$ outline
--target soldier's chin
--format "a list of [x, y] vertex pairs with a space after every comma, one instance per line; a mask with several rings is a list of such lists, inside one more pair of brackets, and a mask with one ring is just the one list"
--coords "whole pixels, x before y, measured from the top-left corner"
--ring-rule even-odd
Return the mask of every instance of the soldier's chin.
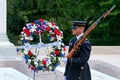
[[74, 33], [72, 33], [72, 35], [77, 35]]

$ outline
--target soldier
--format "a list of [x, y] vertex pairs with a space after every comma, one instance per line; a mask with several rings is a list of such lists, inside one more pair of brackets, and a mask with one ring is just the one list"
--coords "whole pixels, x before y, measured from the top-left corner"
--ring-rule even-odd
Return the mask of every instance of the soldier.
[[[91, 80], [91, 76], [90, 69], [88, 63], [88, 62], [90, 55], [91, 49], [91, 45], [88, 39], [85, 39], [85, 40], [81, 46], [79, 46], [79, 47], [76, 51], [73, 57], [71, 58], [66, 59], [68, 58], [61, 59], [66, 63], [66, 64], [64, 76], [65, 76], [65, 80]], [[72, 32], [72, 33], [75, 37], [72, 38], [69, 43], [69, 52], [71, 51], [77, 40], [79, 40], [82, 36], [84, 32], [85, 27], [87, 22], [85, 21], [73, 21]]]

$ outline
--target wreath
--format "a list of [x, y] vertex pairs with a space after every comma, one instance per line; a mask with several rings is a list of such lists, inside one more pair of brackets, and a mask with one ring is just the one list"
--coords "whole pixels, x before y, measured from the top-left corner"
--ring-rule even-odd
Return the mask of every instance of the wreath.
[[[54, 22], [50, 22], [40, 18], [39, 20], [35, 20], [34, 22], [28, 23], [24, 26], [22, 31], [20, 35], [21, 36], [20, 41], [21, 39], [22, 45], [18, 48], [17, 49], [17, 53], [18, 55], [22, 55], [22, 57], [24, 60], [27, 65], [28, 63], [28, 68], [36, 72], [37, 71], [41, 71], [39, 70], [46, 71], [54, 71], [56, 67], [60, 64], [60, 58], [64, 57], [66, 49], [66, 48], [63, 42], [62, 41], [63, 36], [63, 32], [59, 30], [59, 27], [55, 25], [55, 23]], [[41, 48], [50, 47], [48, 46], [52, 46], [52, 51], [47, 55], [45, 56], [47, 57], [41, 58], [40, 58], [38, 54], [40, 49]], [[43, 32], [47, 32], [49, 41], [53, 41], [53, 43], [51, 43], [45, 44], [41, 42], [41, 35]], [[31, 43], [33, 40], [34, 34], [39, 36], [40, 37], [40, 41], [39, 43], [35, 45], [31, 45]], [[36, 49], [33, 53], [32, 49], [34, 48]]]

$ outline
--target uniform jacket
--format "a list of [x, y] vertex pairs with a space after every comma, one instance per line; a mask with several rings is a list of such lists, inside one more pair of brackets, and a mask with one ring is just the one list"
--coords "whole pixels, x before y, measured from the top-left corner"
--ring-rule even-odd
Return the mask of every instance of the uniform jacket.
[[[91, 76], [90, 69], [88, 63], [88, 62], [90, 55], [91, 49], [91, 45], [88, 39], [85, 39], [85, 40], [81, 46], [80, 45], [77, 51], [76, 51], [74, 56], [71, 58], [69, 58], [68, 57], [66, 66], [64, 76], [66, 76], [66, 80], [91, 80]], [[75, 44], [76, 40], [76, 38], [72, 38], [70, 41], [69, 46], [69, 51], [71, 51], [71, 50]], [[84, 70], [81, 69], [82, 67], [83, 69]], [[82, 79], [79, 79], [80, 78]]]

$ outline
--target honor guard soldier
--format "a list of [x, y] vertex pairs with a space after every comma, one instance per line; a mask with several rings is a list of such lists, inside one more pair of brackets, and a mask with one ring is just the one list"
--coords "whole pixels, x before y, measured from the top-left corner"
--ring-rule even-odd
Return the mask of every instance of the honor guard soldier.
[[[90, 55], [91, 49], [91, 45], [88, 39], [86, 38], [84, 42], [79, 47], [76, 51], [74, 55], [73, 54], [72, 58], [66, 58], [62, 59], [65, 64], [66, 62], [66, 65], [64, 75], [65, 79], [63, 80], [91, 80], [91, 76], [90, 69], [88, 63], [88, 62]], [[84, 32], [85, 26], [86, 28], [86, 24], [87, 22], [85, 21], [73, 21], [72, 30], [72, 34], [75, 36], [70, 40], [69, 45], [69, 51], [68, 49], [69, 53], [71, 51], [73, 47], [76, 43], [82, 36]]]

